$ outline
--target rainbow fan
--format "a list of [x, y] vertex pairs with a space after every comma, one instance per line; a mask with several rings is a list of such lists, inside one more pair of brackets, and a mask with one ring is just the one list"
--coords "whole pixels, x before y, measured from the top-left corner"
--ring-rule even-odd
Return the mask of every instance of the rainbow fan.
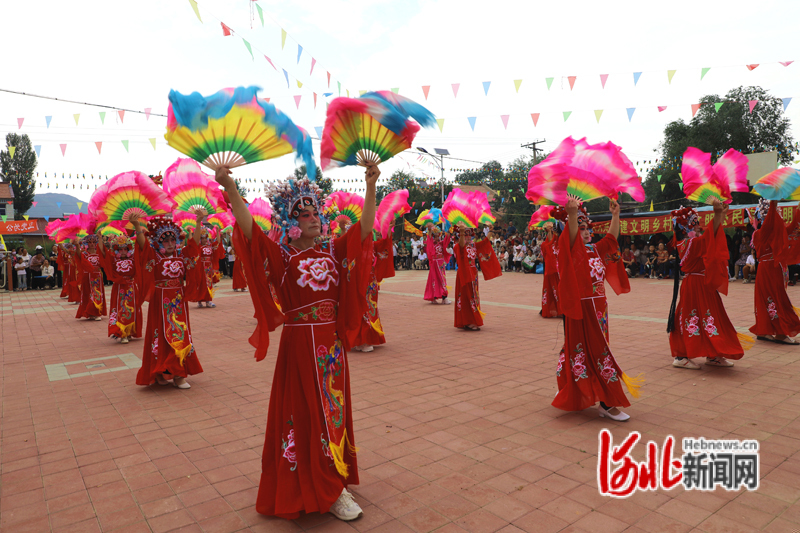
[[710, 164], [711, 154], [690, 146], [684, 153], [681, 171], [683, 183], [683, 189], [687, 199], [712, 205], [714, 198], [726, 204], [732, 202], [732, 192], [748, 192], [749, 189], [746, 178], [748, 167], [747, 157], [735, 150], [729, 149], [713, 166]]
[[411, 207], [408, 203], [409, 192], [405, 189], [400, 189], [392, 192], [385, 196], [376, 210], [376, 223], [375, 227], [379, 232], [383, 238], [388, 237], [392, 230], [395, 218], [410, 213]]
[[555, 209], [555, 206], [548, 206], [540, 206], [532, 215], [528, 225], [529, 228], [543, 228], [548, 222], [553, 223], [557, 223], [556, 219], [552, 217], [552, 213]]
[[336, 98], [329, 105], [321, 141], [321, 164], [323, 169], [351, 165], [365, 166], [380, 163], [409, 148], [421, 126], [432, 127], [436, 125], [436, 120], [433, 114], [422, 106], [406, 98], [387, 91], [368, 92], [359, 98]]
[[166, 140], [173, 148], [210, 168], [215, 169], [223, 165], [233, 167], [278, 157], [293, 152], [306, 166], [309, 179], [315, 179], [316, 167], [310, 138], [305, 130], [297, 126], [284, 114], [271, 104], [256, 97], [260, 87], [251, 86], [232, 89], [224, 89], [206, 98], [196, 92], [189, 95], [184, 95], [174, 90], [170, 91]]
[[429, 221], [433, 222], [433, 217], [430, 210], [426, 209], [421, 212], [415, 222], [416, 224], [421, 226], [425, 224], [425, 223]]
[[271, 231], [273, 226], [272, 217], [273, 212], [270, 204], [261, 198], [258, 198], [249, 204], [248, 208], [255, 222], [256, 222], [265, 234]]
[[800, 171], [789, 167], [785, 167], [774, 171], [760, 178], [753, 186], [755, 192], [768, 200], [800, 200]]
[[124, 221], [105, 221], [97, 225], [97, 229], [99, 229], [101, 235], [106, 236], [114, 236], [127, 235], [126, 229], [126, 225]]
[[470, 194], [472, 205], [475, 206], [476, 214], [477, 218], [476, 222], [480, 224], [485, 224], [490, 225], [496, 223], [496, 217], [491, 212], [491, 208], [489, 204], [487, 194], [479, 190], [475, 190]]
[[333, 215], [335, 214], [347, 216], [349, 222], [342, 220], [339, 224], [343, 223], [352, 225], [359, 221], [362, 215], [364, 204], [364, 198], [354, 193], [349, 193], [342, 191], [336, 191], [327, 197], [323, 209], [324, 213]]
[[88, 214], [82, 213], [77, 213], [69, 216], [58, 230], [55, 241], [60, 242], [76, 239], [74, 238], [82, 239], [91, 234], [95, 234], [97, 223], [95, 218]]
[[235, 219], [233, 215], [229, 212], [222, 212], [211, 215], [207, 218], [207, 222], [222, 232], [232, 228], [235, 223]]
[[442, 209], [442, 213], [445, 219], [455, 226], [461, 223], [470, 228], [476, 228], [478, 223], [477, 221], [481, 213], [475, 207], [471, 201], [473, 199], [472, 195], [463, 191], [459, 188], [454, 188], [450, 193], [444, 203]]
[[178, 211], [184, 211], [194, 214], [203, 211], [209, 214], [227, 211], [227, 205], [219, 186], [211, 177], [203, 172], [196, 161], [186, 158], [178, 158], [167, 170], [163, 179], [163, 189], [176, 202]]
[[174, 213], [172, 219], [174, 223], [181, 227], [181, 229], [187, 233], [193, 232], [196, 227], [196, 216], [184, 211], [179, 211]]
[[577, 141], [569, 136], [543, 161], [532, 168], [529, 172], [527, 198], [538, 205], [566, 205], [567, 199], [571, 197], [583, 202], [603, 196], [616, 199], [621, 191], [631, 195], [635, 201], [644, 201], [644, 193], [641, 182], [632, 163], [619, 147], [610, 142], [593, 145], [589, 145], [584, 137]]
[[96, 189], [91, 198], [87, 211], [99, 221], [114, 220], [127, 220], [134, 214], [144, 217], [167, 214], [175, 208], [175, 202], [157, 185], [146, 175], [137, 171], [130, 171], [118, 175]]
[[58, 219], [48, 223], [45, 228], [46, 233], [51, 240], [55, 240], [55, 238], [58, 232], [60, 227], [65, 223], [65, 220]]

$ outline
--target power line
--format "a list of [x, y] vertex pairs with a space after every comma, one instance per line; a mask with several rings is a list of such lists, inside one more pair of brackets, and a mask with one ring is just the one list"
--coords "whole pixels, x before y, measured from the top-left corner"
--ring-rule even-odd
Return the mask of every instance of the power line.
[[521, 148], [531, 148], [533, 152], [533, 158], [535, 162], [537, 159], [537, 151], [543, 152], [543, 149], [536, 148], [537, 144], [542, 144], [546, 142], [546, 140], [540, 140], [536, 139], [538, 140], [525, 144], [521, 145]]
[[[147, 115], [146, 111], [133, 110], [114, 106], [84, 102], [39, 95], [0, 88], [0, 92], [2, 92], [20, 95], [37, 98], [84, 105], [115, 110], [118, 111], [122, 111]], [[167, 118], [167, 115], [149, 112], [149, 115], [163, 117]]]

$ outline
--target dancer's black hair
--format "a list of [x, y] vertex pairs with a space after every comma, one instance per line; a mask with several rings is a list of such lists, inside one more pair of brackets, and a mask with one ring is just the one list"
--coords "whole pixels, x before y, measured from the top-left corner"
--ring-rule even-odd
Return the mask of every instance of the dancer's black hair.
[[681, 272], [680, 271], [680, 256], [678, 248], [678, 244], [683, 237], [685, 236], [683, 230], [679, 228], [677, 224], [673, 224], [674, 238], [676, 244], [674, 252], [675, 256], [673, 270], [674, 279], [673, 294], [668, 320], [667, 333], [671, 333], [674, 329], [675, 323], [675, 315], [677, 298], [679, 293]]

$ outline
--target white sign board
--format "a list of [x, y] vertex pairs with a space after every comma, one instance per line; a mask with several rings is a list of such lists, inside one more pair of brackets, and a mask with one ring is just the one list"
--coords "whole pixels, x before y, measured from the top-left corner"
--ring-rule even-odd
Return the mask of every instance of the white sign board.
[[749, 164], [747, 179], [748, 184], [752, 186], [756, 182], [762, 177], [774, 171], [778, 168], [778, 152], [764, 152], [762, 153], [746, 154]]

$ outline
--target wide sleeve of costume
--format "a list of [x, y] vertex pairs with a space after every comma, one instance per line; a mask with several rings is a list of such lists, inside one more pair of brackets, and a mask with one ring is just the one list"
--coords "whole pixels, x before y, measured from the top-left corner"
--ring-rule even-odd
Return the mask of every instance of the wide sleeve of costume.
[[481, 270], [484, 280], [488, 281], [502, 275], [502, 271], [501, 266], [491, 245], [491, 242], [486, 237], [475, 243], [478, 260], [480, 262]]
[[570, 247], [569, 236], [569, 223], [567, 222], [559, 238], [558, 246], [562, 252], [559, 256], [558, 268], [559, 274], [559, 302], [563, 313], [566, 317], [574, 319], [582, 319], [581, 294], [576, 273], [576, 269], [580, 267], [582, 272], [587, 270], [587, 259], [585, 247], [579, 235], [576, 235], [575, 241]]
[[135, 245], [134, 259], [136, 264], [135, 270], [136, 280], [141, 292], [142, 300], [150, 302], [154, 291], [154, 270], [156, 262], [155, 252], [147, 241], [143, 246]]
[[715, 233], [712, 219], [708, 224], [703, 234], [699, 240], [705, 243], [705, 247], [701, 247], [704, 252], [703, 262], [705, 267], [705, 272], [706, 284], [712, 287], [719, 292], [725, 295], [728, 293], [728, 272], [727, 267], [729, 259], [729, 251], [727, 246], [727, 242], [721, 225]]
[[379, 282], [386, 278], [390, 278], [395, 276], [394, 261], [392, 254], [392, 238], [391, 236], [374, 242], [375, 266], [375, 272], [376, 278]]
[[606, 280], [617, 295], [631, 292], [630, 286], [628, 277], [620, 254], [618, 241], [614, 236], [609, 233], [604, 236], [596, 245], [597, 251], [605, 266], [606, 272]]
[[187, 239], [181, 250], [180, 255], [184, 260], [187, 270], [196, 269], [199, 261], [200, 249], [197, 243], [192, 239]]
[[237, 259], [243, 266], [248, 283], [250, 295], [254, 306], [257, 325], [255, 330], [248, 340], [255, 349], [255, 357], [258, 362], [264, 359], [269, 346], [269, 333], [283, 323], [284, 317], [275, 287], [279, 286], [285, 272], [285, 266], [280, 246], [265, 235], [257, 223], [253, 221], [251, 231], [251, 239], [247, 239], [237, 221], [234, 228], [232, 240]]
[[794, 208], [792, 215], [792, 222], [786, 228], [786, 247], [782, 252], [779, 261], [785, 265], [800, 264], [800, 208]]
[[334, 244], [334, 250], [339, 271], [339, 293], [337, 327], [337, 331], [347, 350], [351, 349], [358, 337], [363, 316], [367, 309], [367, 288], [369, 284], [372, 266], [373, 242], [371, 234], [362, 241], [361, 236], [361, 225], [359, 221], [351, 227], [344, 235], [335, 239]]

